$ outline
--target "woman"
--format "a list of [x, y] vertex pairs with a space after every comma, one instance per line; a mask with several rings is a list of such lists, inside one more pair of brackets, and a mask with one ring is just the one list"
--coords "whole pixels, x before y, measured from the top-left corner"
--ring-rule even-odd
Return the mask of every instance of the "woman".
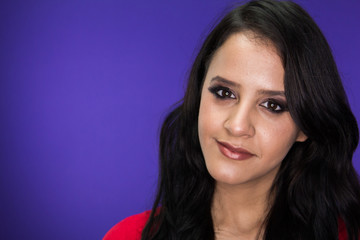
[[133, 216], [119, 223], [106, 235], [104, 239], [218, 239], [298, 239], [304, 240], [359, 239], [360, 215], [360, 188], [357, 175], [352, 165], [352, 156], [358, 144], [359, 133], [356, 121], [351, 111], [329, 47], [322, 33], [308, 14], [295, 3], [266, 0], [250, 2], [233, 10], [214, 28], [205, 41], [193, 65], [184, 99], [167, 117], [163, 125], [160, 137], [160, 176], [157, 194], [152, 211]]

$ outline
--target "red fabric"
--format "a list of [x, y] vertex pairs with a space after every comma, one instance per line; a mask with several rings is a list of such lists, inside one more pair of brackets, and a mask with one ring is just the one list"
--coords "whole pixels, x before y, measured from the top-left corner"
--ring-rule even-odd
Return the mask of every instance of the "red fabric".
[[145, 211], [145, 212], [135, 215], [129, 217], [123, 220], [110, 229], [110, 231], [104, 236], [103, 240], [140, 240], [141, 238], [141, 233], [150, 215], [151, 211]]
[[345, 224], [343, 220], [341, 219], [339, 219], [338, 223], [339, 239], [340, 240], [347, 240], [348, 238]]
[[[151, 211], [145, 211], [145, 212], [135, 215], [129, 217], [120, 222], [110, 229], [110, 231], [104, 236], [103, 240], [141, 240], [141, 233], [150, 215]], [[339, 240], [348, 240], [347, 235], [346, 228], [344, 223], [340, 218], [338, 226], [339, 236]]]

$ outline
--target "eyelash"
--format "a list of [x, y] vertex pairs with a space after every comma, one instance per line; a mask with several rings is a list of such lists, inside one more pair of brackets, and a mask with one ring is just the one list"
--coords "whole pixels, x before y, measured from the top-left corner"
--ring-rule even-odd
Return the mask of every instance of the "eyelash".
[[[227, 99], [225, 98], [231, 99], [235, 99], [236, 97], [229, 88], [220, 86], [213, 86], [209, 88], [209, 91], [216, 97], [220, 99]], [[223, 95], [224, 94], [226, 95]]]
[[[236, 99], [235, 95], [229, 88], [221, 86], [213, 86], [209, 88], [209, 91], [217, 98], [223, 100], [227, 100]], [[272, 99], [268, 99], [259, 105], [265, 108], [269, 111], [276, 114], [283, 113], [281, 112], [287, 111], [287, 108], [286, 103], [279, 103], [278, 100]]]
[[[284, 104], [280, 103], [276, 100], [272, 99], [268, 99], [259, 105], [265, 108], [271, 112], [278, 114], [283, 112], [286, 111], [287, 111], [287, 106]], [[275, 105], [275, 109], [270, 107], [271, 105]]]

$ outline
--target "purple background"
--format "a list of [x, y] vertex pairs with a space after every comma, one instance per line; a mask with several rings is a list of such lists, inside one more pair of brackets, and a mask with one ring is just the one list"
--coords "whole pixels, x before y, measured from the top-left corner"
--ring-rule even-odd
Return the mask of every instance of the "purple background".
[[[151, 208], [157, 175], [157, 139], [160, 123], [170, 106], [183, 96], [186, 74], [202, 40], [214, 22], [224, 9], [232, 6], [235, 1], [206, 0], [156, 1], [141, 0], [135, 1], [83, 1], [77, 0], [59, 1], [23, 1], [13, 0], [0, 2], [0, 112], [0, 239], [99, 239], [116, 223], [125, 217]], [[359, 75], [360, 33], [359, 1], [299, 0], [303, 7], [308, 10], [322, 29], [332, 47], [353, 111], [359, 121], [360, 115]], [[356, 169], [360, 173], [360, 155], [358, 149], [354, 158]]]

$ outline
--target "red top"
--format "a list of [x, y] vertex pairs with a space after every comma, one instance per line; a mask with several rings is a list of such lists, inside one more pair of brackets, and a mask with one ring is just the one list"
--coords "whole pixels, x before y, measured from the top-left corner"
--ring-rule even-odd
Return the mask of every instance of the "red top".
[[146, 222], [150, 215], [151, 211], [145, 211], [145, 212], [135, 215], [126, 218], [118, 223], [113, 227], [110, 230], [104, 237], [103, 240], [140, 240], [141, 238], [141, 233], [143, 229], [145, 226]]
[[[110, 229], [110, 231], [104, 236], [103, 240], [140, 240], [141, 238], [141, 233], [143, 229], [145, 226], [146, 222], [150, 215], [151, 211], [145, 211], [145, 212], [135, 215], [129, 217], [123, 220]], [[344, 222], [340, 220], [339, 223], [339, 240], [347, 240], [347, 235], [345, 226]]]

